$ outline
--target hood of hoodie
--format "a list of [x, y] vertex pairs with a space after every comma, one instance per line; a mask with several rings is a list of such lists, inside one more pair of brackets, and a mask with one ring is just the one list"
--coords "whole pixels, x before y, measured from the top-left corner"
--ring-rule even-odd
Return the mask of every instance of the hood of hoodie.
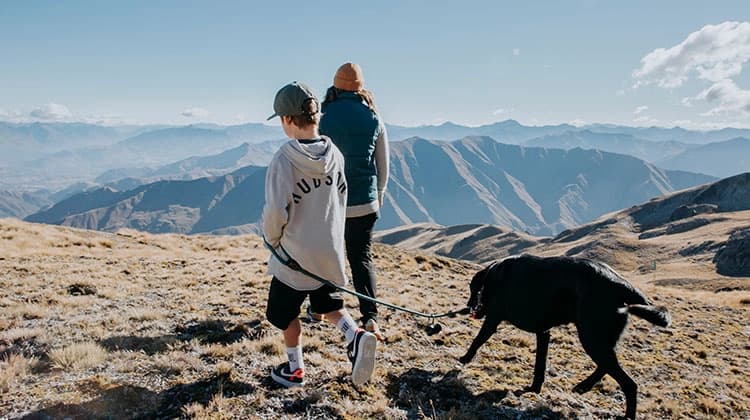
[[322, 141], [309, 144], [300, 143], [298, 140], [292, 140], [284, 144], [281, 149], [283, 154], [287, 157], [294, 166], [306, 175], [313, 177], [320, 177], [328, 173], [334, 168], [335, 162], [332, 144], [331, 140], [325, 136], [321, 136]]

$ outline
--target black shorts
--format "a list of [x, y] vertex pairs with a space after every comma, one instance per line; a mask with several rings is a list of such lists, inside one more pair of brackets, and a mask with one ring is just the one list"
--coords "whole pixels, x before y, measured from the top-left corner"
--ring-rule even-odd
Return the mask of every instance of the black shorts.
[[270, 323], [280, 329], [285, 330], [293, 320], [299, 316], [301, 306], [307, 296], [309, 296], [311, 308], [313, 312], [321, 314], [339, 310], [343, 308], [344, 301], [340, 293], [333, 287], [326, 285], [314, 290], [304, 291], [293, 289], [274, 277], [272, 280], [269, 292], [266, 312], [266, 316]]

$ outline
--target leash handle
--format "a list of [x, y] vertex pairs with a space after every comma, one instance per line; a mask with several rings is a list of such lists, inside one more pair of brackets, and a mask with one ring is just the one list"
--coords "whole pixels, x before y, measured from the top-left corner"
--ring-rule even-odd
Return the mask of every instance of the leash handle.
[[287, 259], [282, 258], [274, 247], [263, 237], [264, 245], [273, 255], [279, 262], [293, 270], [306, 275], [324, 284], [346, 293], [371, 302], [379, 304], [392, 309], [408, 313], [417, 316], [428, 318], [433, 322], [435, 318], [454, 316], [458, 314], [466, 314], [469, 308], [464, 308], [439, 314], [434, 314], [424, 313], [404, 307], [379, 300], [345, 288], [306, 270], [280, 245], [279, 248], [287, 255]]

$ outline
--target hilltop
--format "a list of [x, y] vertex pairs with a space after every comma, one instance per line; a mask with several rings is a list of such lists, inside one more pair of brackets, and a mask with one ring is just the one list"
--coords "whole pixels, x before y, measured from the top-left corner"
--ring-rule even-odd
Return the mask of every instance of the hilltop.
[[[609, 377], [584, 397], [571, 393], [571, 388], [593, 369], [571, 327], [552, 331], [548, 378], [541, 394], [516, 397], [512, 392], [531, 381], [534, 337], [504, 324], [471, 364], [459, 369], [456, 362], [475, 334], [479, 325], [465, 317], [442, 320], [443, 332], [433, 336], [425, 334], [428, 321], [383, 309], [382, 319], [388, 342], [381, 346], [373, 382], [355, 390], [347, 379], [349, 369], [339, 333], [331, 326], [305, 324], [304, 340], [309, 386], [296, 390], [278, 389], [268, 378], [269, 368], [283, 359], [282, 336], [263, 319], [269, 279], [264, 272], [267, 253], [255, 235], [233, 237], [167, 234], [155, 235], [129, 230], [108, 233], [0, 219], [0, 287], [7, 292], [0, 299], [0, 349], [0, 414], [12, 418], [186, 417], [191, 418], [352, 418], [375, 417], [400, 418], [609, 418], [622, 412], [622, 394]], [[656, 272], [640, 270], [649, 261], [623, 248], [613, 263], [617, 269], [673, 314], [674, 326], [665, 331], [633, 318], [618, 352], [623, 364], [639, 384], [639, 413], [642, 418], [740, 418], [750, 416], [750, 388], [747, 383], [748, 292], [740, 290], [708, 292], [685, 286], [673, 279], [704, 273], [699, 265], [660, 265]], [[463, 306], [468, 295], [468, 282], [479, 267], [472, 263], [376, 244], [375, 259], [381, 297], [394, 303], [436, 313]], [[590, 243], [607, 242], [599, 231], [588, 233]], [[669, 245], [669, 234], [654, 239]]]

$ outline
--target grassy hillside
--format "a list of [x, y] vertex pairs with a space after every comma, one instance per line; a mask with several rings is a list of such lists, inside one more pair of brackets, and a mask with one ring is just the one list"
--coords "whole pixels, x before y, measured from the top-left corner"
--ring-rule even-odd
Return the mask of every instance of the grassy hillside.
[[[0, 226], [0, 313], [0, 417], [57, 418], [304, 418], [602, 418], [624, 413], [623, 395], [609, 377], [583, 397], [571, 392], [572, 387], [593, 370], [593, 364], [584, 354], [572, 327], [553, 330], [546, 382], [541, 394], [517, 397], [511, 392], [531, 382], [534, 352], [534, 337], [504, 324], [473, 361], [462, 369], [457, 362], [478, 330], [478, 323], [464, 317], [444, 320], [442, 333], [429, 337], [425, 331], [426, 321], [384, 309], [382, 319], [388, 341], [379, 347], [378, 363], [372, 382], [358, 389], [351, 385], [342, 337], [332, 325], [304, 325], [303, 343], [308, 367], [308, 386], [294, 390], [279, 389], [268, 377], [269, 368], [283, 360], [281, 335], [263, 319], [269, 278], [265, 273], [267, 254], [257, 236], [232, 237], [153, 235], [127, 230], [115, 234], [39, 225], [4, 218]], [[699, 265], [664, 265], [654, 272], [642, 270], [642, 257], [623, 248], [611, 262], [659, 304], [667, 305], [675, 321], [670, 329], [657, 329], [641, 319], [632, 319], [618, 351], [623, 365], [639, 385], [639, 414], [641, 418], [747, 418], [750, 414], [750, 369], [747, 364], [749, 328], [747, 278], [739, 289], [716, 293], [685, 286], [675, 279], [709, 276]], [[375, 246], [381, 298], [424, 311], [440, 312], [463, 306], [468, 295], [468, 281], [479, 266], [442, 257], [422, 255], [386, 246]], [[669, 234], [653, 239], [668, 242]]]

